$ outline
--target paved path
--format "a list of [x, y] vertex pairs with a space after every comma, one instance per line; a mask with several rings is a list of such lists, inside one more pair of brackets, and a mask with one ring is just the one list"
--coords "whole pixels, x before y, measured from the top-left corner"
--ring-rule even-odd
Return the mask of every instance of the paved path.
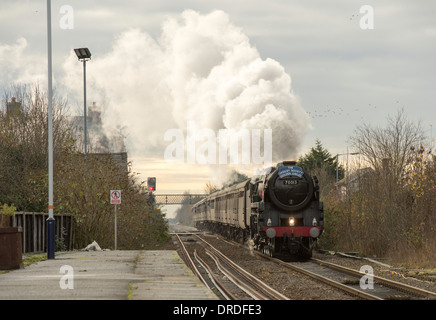
[[76, 299], [84, 300], [93, 299], [113, 299], [117, 300], [134, 299], [187, 300], [213, 300], [218, 299], [214, 293], [206, 287], [202, 283], [181, 260], [176, 251], [167, 250], [141, 251], [119, 250], [115, 251], [84, 251], [56, 254], [55, 259], [42, 261], [31, 265], [23, 269], [14, 270], [0, 275], [0, 299], [10, 299], [19, 300], [30, 299], [34, 300], [59, 299], [63, 300]]

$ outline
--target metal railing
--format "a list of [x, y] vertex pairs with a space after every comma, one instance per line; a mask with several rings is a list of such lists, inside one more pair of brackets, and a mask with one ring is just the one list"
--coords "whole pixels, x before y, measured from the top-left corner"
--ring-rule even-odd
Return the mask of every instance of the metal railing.
[[158, 205], [165, 205], [186, 204], [193, 204], [197, 202], [207, 196], [206, 194], [156, 194], [154, 195], [155, 201]]
[[[17, 212], [11, 217], [11, 221], [10, 225], [13, 227], [22, 227], [23, 230], [22, 235], [22, 253], [28, 253], [45, 252], [47, 249], [47, 238], [46, 221], [48, 217], [48, 213]], [[55, 221], [55, 240], [58, 247], [57, 250], [71, 250], [72, 242], [72, 216], [69, 214], [54, 214]]]

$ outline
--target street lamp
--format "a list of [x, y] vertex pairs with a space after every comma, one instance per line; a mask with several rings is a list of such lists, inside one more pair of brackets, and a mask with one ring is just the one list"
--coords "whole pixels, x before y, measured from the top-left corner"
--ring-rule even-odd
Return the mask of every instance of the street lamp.
[[52, 101], [53, 92], [52, 87], [52, 41], [51, 18], [51, 0], [47, 0], [47, 44], [48, 66], [48, 190], [48, 210], [49, 216], [46, 221], [47, 229], [47, 259], [55, 259], [55, 222], [53, 210], [54, 209], [53, 202], [53, 131]]
[[86, 158], [87, 150], [87, 123], [86, 118], [87, 118], [86, 97], [86, 61], [90, 60], [91, 58], [91, 53], [89, 49], [87, 48], [79, 48], [74, 50], [78, 58], [78, 60], [83, 62], [83, 75], [84, 81], [83, 79], [84, 85], [84, 152]]
[[353, 153], [349, 153], [337, 154], [336, 157], [336, 182], [338, 182], [338, 162], [339, 156], [346, 155], [357, 155], [360, 153], [354, 152]]

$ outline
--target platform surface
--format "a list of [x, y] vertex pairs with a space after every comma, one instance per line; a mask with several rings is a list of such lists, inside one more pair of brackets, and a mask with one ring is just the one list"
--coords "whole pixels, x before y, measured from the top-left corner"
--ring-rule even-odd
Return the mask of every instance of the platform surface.
[[118, 250], [116, 251], [80, 251], [56, 254], [55, 259], [37, 262], [23, 269], [19, 269], [0, 274], [0, 300], [10, 299], [17, 300], [69, 300], [73, 299], [82, 300], [96, 299], [113, 300], [215, 300], [219, 298], [199, 280], [183, 262], [176, 251], [166, 250], [138, 251]]

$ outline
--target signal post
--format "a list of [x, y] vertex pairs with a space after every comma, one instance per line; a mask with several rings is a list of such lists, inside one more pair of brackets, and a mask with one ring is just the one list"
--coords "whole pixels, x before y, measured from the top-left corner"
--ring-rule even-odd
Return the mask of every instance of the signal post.
[[114, 250], [117, 250], [117, 204], [121, 204], [121, 190], [111, 190], [110, 193], [110, 203], [115, 205], [114, 208]]

